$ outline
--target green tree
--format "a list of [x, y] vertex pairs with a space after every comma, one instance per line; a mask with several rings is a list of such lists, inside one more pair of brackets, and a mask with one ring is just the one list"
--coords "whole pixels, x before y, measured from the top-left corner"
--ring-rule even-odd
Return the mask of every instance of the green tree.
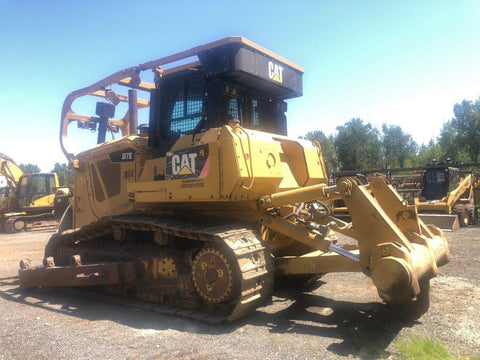
[[442, 151], [441, 159], [451, 158], [453, 160], [457, 162], [469, 162], [469, 155], [465, 150], [463, 146], [459, 146], [459, 141], [457, 129], [453, 119], [452, 120], [445, 122], [442, 127], [440, 134], [438, 138], [438, 143]]
[[322, 131], [315, 130], [307, 133], [304, 138], [311, 141], [317, 140], [320, 144], [322, 149], [322, 155], [327, 169], [327, 174], [335, 169], [336, 169], [337, 165], [335, 157], [335, 152], [334, 137], [331, 135], [327, 137]]
[[453, 109], [455, 117], [451, 120], [451, 124], [449, 124], [455, 132], [454, 134], [456, 143], [459, 148], [467, 153], [470, 161], [474, 162], [478, 161], [480, 153], [480, 98], [475, 101], [476, 102], [464, 100], [460, 103], [455, 104]]
[[396, 125], [390, 125], [382, 124], [382, 142], [384, 158], [384, 161], [393, 168], [398, 167], [404, 167], [411, 166], [409, 159], [417, 152], [418, 146], [409, 134], [403, 132], [400, 126]]
[[381, 143], [379, 139], [379, 132], [370, 123], [364, 124], [362, 119], [358, 118], [354, 118], [342, 126], [337, 127], [338, 133], [334, 141], [336, 151], [336, 155], [340, 170], [357, 170], [362, 169], [377, 168], [381, 166]]
[[19, 168], [26, 174], [32, 174], [41, 172], [40, 168], [35, 164], [28, 163], [26, 164], [19, 164]]
[[432, 140], [426, 145], [422, 144], [420, 147], [418, 153], [416, 157], [416, 162], [411, 165], [413, 166], [424, 166], [431, 162], [434, 159], [438, 160], [442, 160], [443, 156], [443, 151], [440, 145]]
[[71, 168], [65, 163], [59, 164], [61, 163], [55, 163], [54, 168], [51, 172], [55, 172], [57, 175], [59, 180], [60, 186], [65, 186], [72, 185], [73, 183], [73, 172]]

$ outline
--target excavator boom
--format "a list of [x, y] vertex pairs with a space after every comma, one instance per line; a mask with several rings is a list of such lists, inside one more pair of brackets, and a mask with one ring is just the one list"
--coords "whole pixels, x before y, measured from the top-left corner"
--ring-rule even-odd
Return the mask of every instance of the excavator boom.
[[4, 176], [6, 180], [11, 192], [15, 194], [16, 186], [21, 177], [24, 173], [19, 166], [15, 163], [13, 159], [2, 153], [0, 153], [0, 175]]

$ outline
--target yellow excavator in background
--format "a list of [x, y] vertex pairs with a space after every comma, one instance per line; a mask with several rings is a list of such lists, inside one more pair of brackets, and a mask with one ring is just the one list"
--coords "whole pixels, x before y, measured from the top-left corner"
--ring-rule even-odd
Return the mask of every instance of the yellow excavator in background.
[[[385, 179], [375, 176], [365, 186], [353, 177], [342, 177], [329, 187], [320, 145], [287, 136], [285, 100], [302, 95], [302, 68], [242, 37], [230, 37], [116, 72], [88, 87], [70, 93], [63, 104], [59, 143], [74, 169], [74, 195], [59, 227], [46, 246], [44, 266], [33, 268], [28, 260], [20, 261], [20, 286], [95, 286], [107, 292], [184, 308], [182, 315], [204, 320], [213, 314], [229, 320], [244, 316], [263, 304], [272, 293], [274, 282], [280, 278], [308, 284], [327, 272], [362, 272], [371, 278], [383, 300], [391, 304], [412, 304], [418, 316], [429, 307], [429, 281], [450, 258], [447, 242], [441, 230], [421, 222], [415, 205], [408, 205]], [[98, 131], [97, 146], [78, 154], [68, 152], [65, 140], [72, 122], [80, 128]], [[331, 217], [325, 202], [342, 198], [350, 212], [351, 224]], [[71, 109], [75, 99], [103, 98], [96, 105], [96, 116], [78, 114]], [[138, 109], [149, 108], [149, 123], [138, 126]], [[108, 131], [121, 132], [122, 137], [109, 141], [104, 138]], [[115, 119], [115, 110], [128, 103], [127, 112]], [[142, 78], [146, 70], [153, 71], [153, 83]], [[149, 99], [137, 98], [137, 90], [147, 95]], [[125, 87], [129, 88], [127, 95], [119, 92]]]
[[67, 207], [70, 194], [70, 190], [59, 186], [57, 174], [53, 173], [47, 173], [25, 174], [17, 164], [9, 157], [0, 152], [0, 174], [6, 179], [7, 187], [3, 188], [2, 193], [0, 207], [0, 230], [9, 233], [13, 233], [28, 229], [37, 228], [56, 227], [59, 219]]

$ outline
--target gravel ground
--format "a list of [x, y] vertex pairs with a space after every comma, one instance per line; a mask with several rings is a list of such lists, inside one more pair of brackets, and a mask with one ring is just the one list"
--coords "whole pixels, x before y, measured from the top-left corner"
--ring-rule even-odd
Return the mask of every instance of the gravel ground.
[[312, 292], [277, 290], [270, 303], [245, 318], [233, 323], [210, 325], [83, 297], [56, 289], [19, 290], [17, 274], [18, 259], [32, 258], [34, 264], [41, 264], [44, 247], [51, 233], [47, 232], [26, 233], [11, 235], [0, 234], [0, 359], [229, 359], [343, 359], [400, 358], [395, 345], [396, 340], [421, 336], [439, 340], [447, 346], [453, 355], [480, 359], [480, 251], [480, 227], [470, 227], [446, 234], [452, 255], [452, 262], [441, 268], [439, 276], [431, 281], [432, 300], [429, 312], [417, 321], [407, 323], [394, 311], [381, 302], [370, 279], [361, 274], [328, 274], [322, 278], [321, 286]]

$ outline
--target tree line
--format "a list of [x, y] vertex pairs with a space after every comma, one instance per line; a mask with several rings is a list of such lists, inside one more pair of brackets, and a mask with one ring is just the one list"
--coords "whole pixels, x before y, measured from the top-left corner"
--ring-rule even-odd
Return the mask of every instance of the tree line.
[[449, 158], [457, 162], [479, 162], [480, 148], [480, 98], [475, 101], [464, 100], [453, 106], [454, 118], [444, 123], [436, 142], [432, 139], [428, 144], [418, 145], [409, 133], [404, 132], [400, 126], [383, 124], [380, 131], [360, 118], [355, 118], [336, 128], [338, 134], [327, 136], [320, 130], [308, 132], [303, 138], [320, 142], [327, 171], [348, 170], [380, 169], [388, 167], [395, 168], [424, 166], [433, 159], [444, 159]]
[[[55, 172], [57, 174], [60, 186], [68, 186], [73, 185], [73, 172], [67, 163], [55, 163], [54, 168], [50, 171], [51, 173]], [[35, 164], [30, 163], [24, 164], [22, 163], [18, 165], [22, 171], [26, 174], [31, 174], [40, 173], [41, 169]]]

